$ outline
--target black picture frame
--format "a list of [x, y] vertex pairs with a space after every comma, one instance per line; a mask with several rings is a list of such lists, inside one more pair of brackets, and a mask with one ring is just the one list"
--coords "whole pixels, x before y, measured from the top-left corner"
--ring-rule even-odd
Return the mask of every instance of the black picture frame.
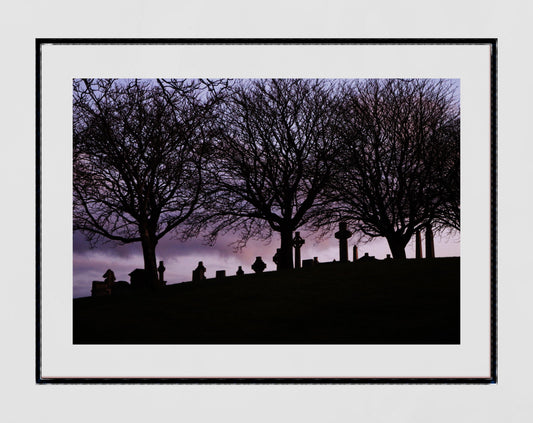
[[[35, 334], [36, 338], [35, 353], [35, 379], [38, 384], [210, 384], [493, 384], [497, 383], [497, 244], [497, 68], [497, 38], [409, 38], [405, 39], [391, 38], [367, 38], [353, 39], [337, 38], [319, 39], [233, 38], [216, 39], [208, 38], [169, 39], [163, 38], [82, 38], [39, 38], [35, 40], [36, 86], [35, 100], [36, 104], [36, 137], [35, 141], [36, 155], [36, 239], [36, 317]], [[200, 377], [154, 378], [108, 378], [44, 377], [41, 370], [42, 358], [42, 282], [41, 278], [42, 260], [41, 204], [43, 200], [42, 195], [41, 159], [42, 151], [42, 133], [41, 75], [42, 46], [51, 45], [71, 45], [140, 44], [147, 45], [180, 44], [198, 45], [207, 44], [217, 45], [230, 44], [261, 45], [318, 45], [344, 45], [349, 44], [372, 45], [485, 45], [490, 46], [490, 199], [491, 206], [490, 215], [490, 263], [490, 312], [491, 316], [490, 339], [490, 376], [481, 378], [427, 378], [423, 377], [411, 378], [369, 378], [357, 377], [353, 378], [289, 377], [284, 378]]]

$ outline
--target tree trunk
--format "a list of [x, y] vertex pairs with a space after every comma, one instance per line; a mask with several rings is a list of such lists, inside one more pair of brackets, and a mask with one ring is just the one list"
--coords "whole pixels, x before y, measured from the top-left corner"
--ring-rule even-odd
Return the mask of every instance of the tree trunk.
[[156, 259], [155, 249], [157, 244], [157, 240], [155, 236], [150, 236], [147, 230], [141, 231], [141, 241], [143, 253], [144, 263], [144, 268], [147, 280], [148, 286], [152, 288], [156, 288], [158, 284], [158, 279]]
[[279, 269], [283, 270], [294, 269], [293, 260], [292, 232], [291, 229], [285, 229], [280, 231], [281, 239]]
[[426, 248], [426, 258], [435, 258], [434, 243], [432, 228], [430, 224], [429, 224], [427, 225], [426, 226], [425, 232]]
[[399, 235], [394, 233], [386, 236], [391, 253], [393, 258], [398, 259], [406, 259], [405, 248], [410, 238], [405, 236]]

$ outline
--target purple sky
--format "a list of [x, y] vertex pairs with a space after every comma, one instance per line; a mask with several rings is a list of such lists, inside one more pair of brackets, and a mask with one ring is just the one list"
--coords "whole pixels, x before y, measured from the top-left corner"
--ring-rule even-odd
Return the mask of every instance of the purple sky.
[[[234, 252], [230, 244], [233, 239], [230, 235], [219, 238], [215, 246], [211, 247], [205, 245], [201, 239], [194, 239], [184, 242], [174, 239], [169, 235], [159, 241], [156, 251], [157, 262], [163, 260], [166, 268], [165, 277], [169, 284], [190, 281], [192, 271], [201, 260], [207, 269], [206, 278], [214, 277], [216, 270], [225, 270], [227, 275], [234, 275], [240, 264], [245, 273], [253, 273], [251, 266], [257, 256], [261, 256], [267, 265], [266, 271], [273, 271], [276, 267], [271, 259], [280, 245], [278, 234], [274, 233], [272, 240], [268, 243], [260, 241], [249, 241], [247, 247], [240, 252]], [[144, 268], [140, 242], [121, 246], [111, 242], [91, 250], [82, 233], [75, 232], [73, 238], [74, 244], [73, 253], [73, 291], [74, 297], [90, 296], [92, 280], [103, 280], [103, 274], [109, 267], [113, 270], [118, 281], [123, 280], [129, 282], [129, 273], [136, 268]], [[339, 259], [338, 241], [332, 236], [319, 242], [314, 236], [301, 232], [306, 242], [301, 251], [302, 259], [317, 257], [321, 263]], [[366, 252], [379, 259], [385, 258], [390, 252], [385, 238], [377, 238], [364, 244], [357, 241], [356, 235], [349, 239], [349, 257], [352, 261], [352, 246], [357, 244], [360, 258]], [[457, 232], [454, 236], [435, 237], [435, 253], [436, 257], [460, 256], [460, 236]], [[415, 257], [414, 237], [405, 249], [407, 258]], [[456, 88], [455, 96], [459, 96], [460, 81], [451, 79]]]
[[[272, 258], [279, 247], [279, 239], [275, 234], [270, 243], [258, 241], [249, 241], [248, 245], [240, 252], [234, 252], [232, 246], [228, 245], [232, 239], [229, 235], [218, 240], [215, 246], [211, 247], [204, 245], [201, 239], [192, 239], [183, 243], [168, 236], [161, 240], [156, 249], [157, 261], [163, 260], [166, 268], [165, 277], [169, 284], [190, 281], [192, 271], [200, 260], [205, 264], [207, 278], [214, 277], [216, 270], [225, 270], [227, 275], [234, 275], [240, 264], [246, 273], [253, 273], [251, 266], [257, 256], [261, 256], [267, 265], [266, 271], [276, 270]], [[118, 280], [129, 281], [129, 273], [136, 268], [144, 268], [140, 242], [121, 246], [110, 243], [91, 249], [81, 233], [77, 231], [74, 233], [73, 276], [73, 297], [90, 296], [92, 280], [103, 280], [102, 274], [110, 267]], [[313, 237], [301, 232], [306, 242], [301, 251], [302, 259], [311, 258], [317, 256], [321, 262], [338, 260], [338, 241], [332, 236], [319, 242]], [[452, 256], [460, 256], [459, 234], [445, 237], [435, 236], [435, 252], [437, 257]], [[366, 252], [381, 260], [390, 252], [385, 238], [378, 238], [366, 244], [360, 243], [358, 248], [360, 257]], [[406, 247], [407, 258], [414, 257], [415, 253], [414, 239]], [[355, 235], [349, 241], [349, 258], [352, 259], [352, 247], [357, 240]]]

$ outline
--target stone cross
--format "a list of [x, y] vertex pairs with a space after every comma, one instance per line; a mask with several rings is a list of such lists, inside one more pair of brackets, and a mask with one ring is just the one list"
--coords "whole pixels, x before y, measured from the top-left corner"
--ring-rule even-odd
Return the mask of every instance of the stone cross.
[[300, 250], [302, 245], [305, 244], [305, 240], [301, 238], [300, 233], [299, 231], [295, 232], [295, 236], [292, 241], [293, 246], [295, 250], [295, 268], [297, 269], [301, 268], [301, 259]]
[[422, 258], [422, 248], [421, 235], [419, 230], [417, 230], [416, 233], [416, 257], [417, 259]]
[[434, 245], [433, 235], [431, 227], [432, 226], [428, 224], [426, 227], [425, 231], [426, 249], [426, 258], [435, 258]]
[[339, 239], [339, 244], [340, 262], [348, 262], [348, 244], [347, 240], [351, 237], [352, 233], [347, 230], [347, 225], [344, 221], [339, 224], [339, 231], [335, 233], [335, 238]]
[[166, 269], [163, 264], [163, 261], [160, 261], [159, 264], [159, 266], [157, 270], [159, 275], [159, 281], [162, 282], [164, 281], [164, 273]]

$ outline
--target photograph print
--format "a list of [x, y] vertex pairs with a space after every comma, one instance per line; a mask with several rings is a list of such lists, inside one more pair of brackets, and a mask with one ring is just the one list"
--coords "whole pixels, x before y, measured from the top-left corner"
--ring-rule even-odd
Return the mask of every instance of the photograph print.
[[399, 42], [343, 40], [332, 42], [177, 40], [162, 44], [118, 41], [106, 44], [77, 40], [65, 43], [42, 40], [38, 48], [40, 117], [42, 158], [42, 274], [38, 283], [38, 377], [54, 381], [82, 380], [175, 381], [317, 381], [429, 383], [434, 380], [485, 384], [495, 380], [495, 229], [494, 225], [495, 83], [495, 45], [492, 40]]
[[[87, 294], [74, 300], [73, 343], [106, 344], [460, 344], [460, 120], [460, 80], [451, 79], [73, 79], [73, 210], [75, 291]], [[121, 254], [128, 254], [134, 267], [124, 267]], [[224, 253], [227, 266], [212, 267]], [[212, 251], [218, 240], [223, 249]], [[250, 249], [255, 260], [241, 251]], [[131, 246], [125, 253], [120, 246]]]

